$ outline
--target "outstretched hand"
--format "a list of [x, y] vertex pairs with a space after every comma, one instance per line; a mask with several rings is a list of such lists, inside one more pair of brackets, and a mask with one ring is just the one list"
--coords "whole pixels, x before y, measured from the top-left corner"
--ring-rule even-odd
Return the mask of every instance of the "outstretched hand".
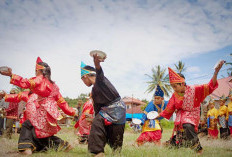
[[6, 92], [5, 91], [0, 91], [0, 98], [1, 100], [4, 96], [5, 98]]
[[10, 68], [8, 68], [8, 71], [0, 71], [0, 74], [7, 76], [10, 76], [11, 78], [12, 74], [12, 69]]
[[162, 116], [159, 115], [154, 119], [157, 120]]
[[217, 81], [217, 77], [218, 73], [222, 67], [225, 62], [224, 60], [221, 60], [217, 66], [216, 66], [214, 74], [212, 78], [213, 84], [213, 86], [215, 86]]
[[220, 70], [225, 62], [224, 60], [221, 60], [215, 69], [215, 73], [217, 74]]
[[100, 62], [105, 62], [103, 61], [107, 58], [106, 57], [102, 58], [101, 57], [97, 55], [97, 54], [96, 52], [93, 56], [95, 67], [98, 69], [100, 69]]

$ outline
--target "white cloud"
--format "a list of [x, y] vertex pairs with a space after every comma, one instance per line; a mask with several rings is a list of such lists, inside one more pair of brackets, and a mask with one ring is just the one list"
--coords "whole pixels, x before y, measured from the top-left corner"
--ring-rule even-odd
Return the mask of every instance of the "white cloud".
[[200, 68], [201, 67], [194, 66], [190, 66], [192, 67], [187, 67], [187, 69], [186, 69], [188, 73], [196, 73], [201, 71]]
[[[232, 44], [232, 29], [227, 26], [232, 26], [232, 13], [231, 9], [225, 9], [225, 3], [217, 1], [203, 1], [193, 4], [183, 1], [156, 1], [152, 0], [139, 4], [135, 1], [110, 1], [106, 0], [100, 1], [92, 1], [56, 0], [54, 1], [16, 1], [8, 2], [8, 6], [2, 0], [0, 3], [0, 38], [1, 56], [0, 61], [1, 65], [8, 65], [12, 67], [15, 72], [26, 77], [34, 76], [34, 63], [37, 56], [41, 56], [43, 60], [49, 63], [52, 68], [52, 78], [56, 81], [62, 92], [66, 96], [75, 97], [83, 92], [86, 93], [91, 89], [84, 86], [80, 79], [80, 73], [79, 66], [81, 60], [93, 65], [92, 60], [89, 56], [89, 51], [95, 49], [100, 49], [106, 52], [108, 56], [106, 62], [102, 64], [106, 75], [113, 83], [122, 95], [130, 96], [133, 92], [136, 98], [151, 97], [143, 93], [148, 86], [144, 83], [147, 77], [143, 74], [149, 74], [152, 67], [159, 64], [164, 65], [171, 64], [179, 60], [193, 55], [218, 49], [226, 46]], [[1, 82], [5, 82], [2, 88], [9, 88], [12, 86], [5, 85], [6, 78], [0, 77]], [[193, 66], [191, 71], [199, 72], [199, 68]]]

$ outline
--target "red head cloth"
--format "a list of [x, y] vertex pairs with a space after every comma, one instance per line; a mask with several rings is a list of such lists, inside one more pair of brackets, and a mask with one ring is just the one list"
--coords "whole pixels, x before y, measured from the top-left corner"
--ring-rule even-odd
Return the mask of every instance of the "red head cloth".
[[44, 66], [38, 64], [38, 63], [43, 62], [40, 57], [37, 57], [36, 64], [36, 70], [41, 70], [45, 68]]
[[169, 76], [170, 84], [176, 83], [180, 83], [185, 82], [185, 79], [180, 76], [174, 71], [172, 69], [168, 67], [169, 72]]

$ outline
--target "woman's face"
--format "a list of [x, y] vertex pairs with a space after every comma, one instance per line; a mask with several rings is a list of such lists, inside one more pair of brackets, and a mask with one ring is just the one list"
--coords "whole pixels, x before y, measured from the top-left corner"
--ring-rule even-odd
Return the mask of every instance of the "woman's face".
[[42, 75], [42, 71], [40, 70], [36, 70], [35, 73], [36, 76]]

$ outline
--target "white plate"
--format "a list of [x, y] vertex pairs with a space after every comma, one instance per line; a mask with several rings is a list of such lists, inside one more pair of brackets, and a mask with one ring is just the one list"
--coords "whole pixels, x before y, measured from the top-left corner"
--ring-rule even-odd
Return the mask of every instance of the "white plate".
[[138, 125], [141, 124], [142, 121], [141, 120], [136, 118], [132, 118], [132, 121], [133, 123]]
[[154, 111], [152, 111], [148, 113], [147, 116], [148, 119], [154, 119], [158, 116], [158, 112]]
[[106, 53], [102, 52], [104, 51], [96, 50], [94, 50], [90, 52], [90, 56], [93, 57], [94, 54], [96, 54], [102, 59], [104, 59], [106, 57]]
[[3, 72], [8, 72], [9, 70], [10, 69], [6, 66], [2, 66], [1, 68], [0, 66], [0, 71]]

